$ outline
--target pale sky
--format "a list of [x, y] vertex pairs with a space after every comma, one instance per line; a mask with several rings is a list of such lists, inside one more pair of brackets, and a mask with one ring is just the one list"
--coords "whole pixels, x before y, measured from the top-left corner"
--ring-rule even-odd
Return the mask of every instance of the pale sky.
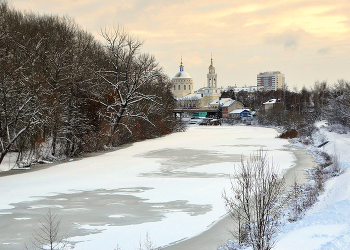
[[256, 85], [257, 74], [266, 71], [280, 71], [284, 74], [289, 89], [313, 86], [315, 81], [327, 80], [330, 85], [341, 79], [350, 80], [350, 0], [199, 0], [73, 0], [8, 0], [9, 4], [17, 9], [33, 11], [40, 14], [54, 14], [70, 16], [83, 28], [94, 34], [97, 39], [101, 39], [99, 35], [100, 28], [122, 25], [130, 32], [146, 40], [141, 51], [153, 54], [171, 79], [179, 71], [180, 59], [182, 54], [185, 70], [193, 77], [195, 89], [202, 87], [206, 82], [211, 52], [218, 77], [218, 86], [246, 86]]

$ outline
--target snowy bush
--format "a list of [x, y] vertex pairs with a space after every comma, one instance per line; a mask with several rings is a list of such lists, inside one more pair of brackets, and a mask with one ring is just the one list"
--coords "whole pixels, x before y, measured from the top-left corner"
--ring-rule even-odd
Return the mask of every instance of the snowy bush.
[[224, 246], [217, 249], [220, 250], [238, 250], [249, 249], [246, 247], [241, 245], [236, 241], [228, 241], [228, 243]]
[[252, 247], [255, 250], [267, 250], [272, 249], [275, 243], [274, 234], [279, 230], [281, 214], [289, 198], [283, 195], [285, 191], [285, 180], [280, 178], [274, 165], [269, 163], [266, 152], [260, 150], [246, 162], [242, 160], [240, 166], [235, 171], [235, 177], [232, 181], [230, 196], [225, 191], [223, 196], [225, 201], [225, 205], [233, 220], [235, 228], [232, 234], [239, 244]]
[[334, 132], [340, 134], [347, 134], [349, 132], [349, 128], [344, 126], [340, 124], [333, 124], [328, 126], [327, 125], [326, 130], [330, 132]]

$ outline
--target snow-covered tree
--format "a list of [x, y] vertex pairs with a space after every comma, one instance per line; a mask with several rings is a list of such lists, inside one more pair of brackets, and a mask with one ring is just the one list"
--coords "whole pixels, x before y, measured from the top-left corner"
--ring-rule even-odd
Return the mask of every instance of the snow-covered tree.
[[346, 80], [340, 80], [333, 86], [332, 91], [332, 98], [330, 98], [328, 106], [325, 107], [323, 111], [329, 122], [333, 124], [341, 124], [345, 126], [349, 126], [350, 122], [350, 83], [345, 81]]
[[[91, 152], [112, 144], [114, 139], [119, 143], [126, 143], [130, 141], [156, 137], [173, 131], [177, 123], [172, 114], [174, 99], [167, 86], [169, 80], [163, 73], [153, 56], [141, 53], [140, 48], [143, 43], [120, 28], [101, 32], [106, 41], [104, 46], [89, 33], [83, 30], [69, 17], [60, 17], [53, 15], [39, 15], [32, 13], [22, 13], [9, 7], [6, 1], [0, 1], [0, 132], [1, 159], [10, 151], [17, 151], [21, 157], [36, 161], [40, 158], [57, 159], [75, 156], [85, 152]], [[45, 147], [45, 155], [39, 150]]]
[[121, 126], [125, 128], [132, 134], [132, 131], [124, 118], [135, 118], [143, 120], [155, 126], [148, 116], [149, 103], [153, 107], [162, 105], [159, 96], [152, 94], [144, 93], [145, 88], [151, 88], [162, 78], [163, 74], [161, 69], [153, 56], [141, 53], [140, 50], [143, 42], [126, 31], [120, 26], [111, 30], [102, 30], [101, 34], [105, 40], [105, 47], [108, 59], [108, 68], [101, 69], [97, 73], [101, 78], [110, 90], [107, 97], [103, 96], [96, 100], [105, 106], [104, 116], [108, 118], [111, 128], [109, 136], [111, 140], [110, 143], [113, 144], [112, 139], [115, 134]]
[[[37, 51], [40, 47], [40, 39], [24, 39], [24, 34], [17, 32], [12, 34], [2, 35], [0, 42], [0, 131], [0, 164], [7, 153], [18, 148], [16, 143], [36, 125], [40, 123], [40, 115], [41, 105], [38, 96], [42, 88], [33, 69], [37, 58]], [[0, 10], [3, 20], [7, 13], [5, 3], [0, 3]], [[5, 31], [9, 32], [8, 27], [2, 26], [0, 33]]]

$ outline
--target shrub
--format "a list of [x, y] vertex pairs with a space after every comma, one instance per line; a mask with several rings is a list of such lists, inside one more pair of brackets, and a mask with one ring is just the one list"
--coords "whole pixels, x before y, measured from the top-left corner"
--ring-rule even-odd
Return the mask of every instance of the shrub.
[[294, 129], [290, 129], [292, 130], [289, 130], [285, 132], [284, 132], [277, 137], [284, 139], [296, 138], [298, 136], [298, 132]]

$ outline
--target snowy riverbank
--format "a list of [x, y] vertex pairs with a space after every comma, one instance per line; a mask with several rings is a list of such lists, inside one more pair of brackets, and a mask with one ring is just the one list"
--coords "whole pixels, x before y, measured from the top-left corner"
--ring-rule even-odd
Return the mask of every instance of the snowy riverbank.
[[[334, 132], [330, 132], [325, 122], [319, 122], [317, 125], [321, 131], [314, 134], [314, 145], [305, 148], [316, 155], [316, 151], [323, 151], [327, 153], [331, 156], [337, 156], [340, 168], [343, 173], [339, 176], [334, 177], [328, 180], [325, 185], [325, 191], [318, 198], [318, 202], [307, 212], [305, 217], [294, 223], [287, 224], [282, 230], [275, 248], [277, 250], [290, 250], [301, 249], [305, 250], [318, 249], [322, 250], [335, 249], [350, 249], [350, 173], [349, 169], [350, 165], [350, 134], [339, 134]], [[319, 145], [325, 141], [330, 141], [320, 149], [314, 146]]]

